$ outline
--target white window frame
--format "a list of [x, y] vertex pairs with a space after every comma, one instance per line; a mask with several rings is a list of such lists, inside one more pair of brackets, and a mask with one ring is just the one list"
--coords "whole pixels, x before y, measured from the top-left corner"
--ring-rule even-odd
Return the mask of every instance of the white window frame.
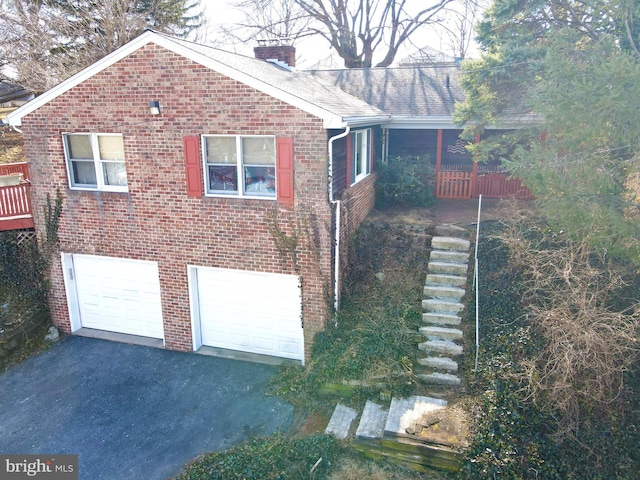
[[[105, 184], [102, 168], [104, 163], [125, 163], [125, 175], [126, 173], [126, 160], [118, 161], [100, 159], [99, 141], [99, 137], [123, 137], [123, 134], [113, 133], [70, 132], [64, 132], [62, 136], [68, 180], [70, 189], [75, 190], [103, 191], [120, 192], [128, 192], [128, 180], [126, 185], [111, 185]], [[93, 158], [81, 159], [71, 159], [67, 138], [71, 136], [89, 136], [92, 150]], [[76, 183], [74, 186], [74, 177], [72, 171], [72, 161], [82, 161], [93, 162], [96, 178], [96, 185]]]
[[350, 185], [354, 185], [365, 178], [370, 175], [371, 155], [371, 128], [352, 131], [351, 147], [352, 151], [351, 153], [352, 171], [351, 175], [353, 179]]
[[[202, 150], [202, 158], [204, 173], [204, 188], [205, 196], [210, 197], [238, 198], [255, 199], [274, 201], [277, 200], [277, 148], [275, 135], [256, 135], [214, 134], [201, 135]], [[263, 164], [267, 168], [273, 168], [274, 174], [274, 192], [262, 193], [247, 192], [245, 183], [242, 140], [247, 138], [262, 138], [271, 139], [273, 143], [274, 164]], [[214, 190], [210, 189], [209, 166], [217, 164], [207, 162], [207, 139], [212, 137], [229, 138], [235, 139], [236, 162], [235, 162], [237, 190], [229, 190], [228, 193], [223, 190]], [[259, 164], [249, 166], [263, 167]], [[234, 165], [232, 163], [218, 165]]]

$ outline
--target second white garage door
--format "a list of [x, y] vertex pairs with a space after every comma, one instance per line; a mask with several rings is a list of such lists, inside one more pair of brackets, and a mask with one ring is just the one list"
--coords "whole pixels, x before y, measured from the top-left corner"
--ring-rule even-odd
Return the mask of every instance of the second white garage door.
[[203, 267], [191, 267], [190, 276], [194, 316], [195, 349], [202, 345], [299, 360], [303, 360], [304, 354], [301, 318], [301, 295], [298, 276]]
[[70, 302], [70, 311], [72, 315], [72, 329], [88, 328], [162, 339], [163, 335], [163, 326], [158, 267], [156, 262], [90, 255], [67, 254], [62, 257], [66, 271], [67, 295]]

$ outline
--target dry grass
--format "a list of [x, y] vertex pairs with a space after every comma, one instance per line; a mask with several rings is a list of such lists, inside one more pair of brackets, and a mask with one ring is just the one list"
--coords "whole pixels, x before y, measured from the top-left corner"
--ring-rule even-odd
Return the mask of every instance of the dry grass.
[[522, 271], [530, 323], [544, 340], [540, 352], [527, 366], [529, 393], [534, 401], [543, 401], [553, 407], [560, 415], [558, 436], [573, 435], [578, 431], [583, 412], [605, 410], [616, 401], [624, 386], [624, 374], [638, 358], [640, 315], [640, 305], [629, 306], [623, 311], [616, 311], [610, 307], [610, 297], [624, 285], [621, 269], [588, 247], [586, 239], [578, 244], [558, 240], [551, 232], [540, 229], [533, 235], [529, 234], [537, 228], [524, 220], [500, 236], [509, 247], [512, 267]]
[[351, 458], [346, 458], [339, 463], [337, 467], [328, 478], [328, 480], [424, 480], [445, 478], [436, 473], [432, 474], [422, 474], [404, 469], [398, 467], [390, 464], [383, 465], [368, 461]]

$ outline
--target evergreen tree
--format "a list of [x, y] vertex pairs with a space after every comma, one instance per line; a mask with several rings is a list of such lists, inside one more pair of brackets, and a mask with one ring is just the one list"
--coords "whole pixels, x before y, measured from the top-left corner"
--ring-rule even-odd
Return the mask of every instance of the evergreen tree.
[[514, 176], [520, 177], [536, 196], [537, 202], [550, 223], [580, 239], [587, 238], [593, 247], [640, 264], [640, 230], [638, 223], [640, 200], [640, 59], [640, 4], [631, 0], [544, 1], [540, 0], [494, 0], [477, 31], [482, 50], [482, 59], [466, 63], [463, 83], [469, 98], [457, 108], [456, 119], [468, 125], [468, 135], [474, 135], [490, 124], [506, 124], [519, 126], [511, 133], [477, 145], [475, 153], [479, 160], [499, 153]]

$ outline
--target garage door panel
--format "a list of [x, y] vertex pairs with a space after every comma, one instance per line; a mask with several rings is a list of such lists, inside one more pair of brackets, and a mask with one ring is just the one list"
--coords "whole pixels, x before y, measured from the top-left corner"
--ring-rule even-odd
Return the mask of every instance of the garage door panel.
[[197, 271], [197, 290], [199, 301], [198, 307], [202, 344], [217, 347], [303, 360], [303, 347], [301, 321], [301, 305], [299, 281], [297, 276], [200, 267]]
[[81, 326], [84, 327], [163, 339], [162, 312], [157, 264], [153, 262], [85, 255], [73, 255], [73, 264]]

